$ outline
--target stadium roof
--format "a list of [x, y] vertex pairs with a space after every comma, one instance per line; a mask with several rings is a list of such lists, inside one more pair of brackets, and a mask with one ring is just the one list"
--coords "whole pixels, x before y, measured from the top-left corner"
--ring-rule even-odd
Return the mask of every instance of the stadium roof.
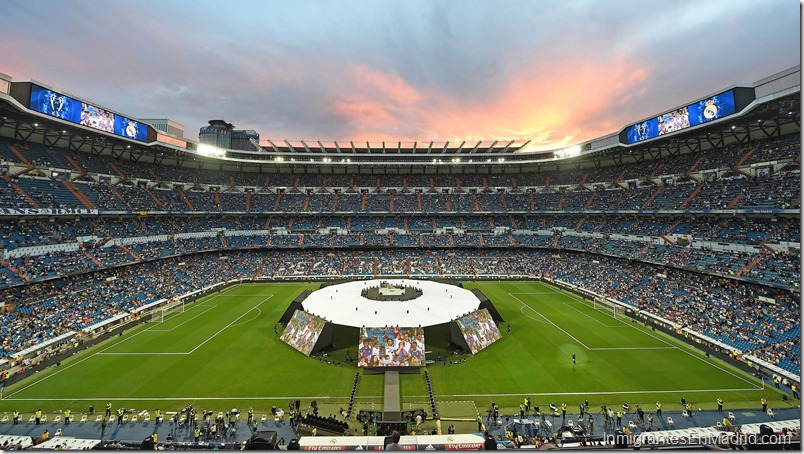
[[[0, 75], [0, 134], [21, 141], [33, 140], [49, 146], [61, 146], [71, 150], [153, 163], [233, 170], [270, 172], [319, 172], [326, 168], [336, 168], [348, 173], [382, 172], [412, 172], [481, 173], [490, 171], [519, 172], [549, 168], [563, 168], [635, 161], [717, 147], [733, 142], [745, 142], [753, 137], [773, 136], [800, 129], [800, 65], [747, 85], [726, 87], [719, 91], [746, 89], [752, 92], [751, 101], [732, 116], [631, 144], [623, 139], [626, 129], [566, 149], [528, 152], [529, 141], [521, 142], [509, 139], [488, 141], [436, 142], [342, 142], [271, 140], [262, 152], [212, 149], [186, 139], [159, 132], [148, 125], [148, 142], [133, 140], [114, 133], [104, 132], [37, 112], [30, 105], [31, 84], [64, 93], [38, 82]], [[74, 97], [79, 102], [98, 106], [100, 104]], [[690, 98], [691, 104], [701, 99], [705, 97]], [[573, 157], [583, 156], [583, 163]], [[682, 107], [669, 108], [666, 113]]]

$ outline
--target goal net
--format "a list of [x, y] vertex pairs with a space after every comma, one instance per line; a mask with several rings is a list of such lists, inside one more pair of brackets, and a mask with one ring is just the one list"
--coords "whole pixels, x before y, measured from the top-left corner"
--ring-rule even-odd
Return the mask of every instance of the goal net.
[[604, 297], [596, 296], [593, 300], [593, 305], [594, 309], [598, 310], [616, 318], [624, 312], [622, 312], [623, 308], [618, 305], [609, 301]]
[[163, 322], [170, 314], [177, 313], [183, 313], [185, 309], [185, 305], [184, 300], [175, 299], [177, 300], [170, 300], [166, 305], [161, 308], [154, 311], [151, 321]]

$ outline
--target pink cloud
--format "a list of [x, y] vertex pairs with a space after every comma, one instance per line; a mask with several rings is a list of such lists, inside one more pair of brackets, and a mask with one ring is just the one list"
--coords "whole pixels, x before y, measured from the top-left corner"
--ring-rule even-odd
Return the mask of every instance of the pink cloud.
[[535, 65], [521, 69], [511, 75], [497, 91], [500, 95], [489, 101], [481, 101], [468, 94], [464, 97], [414, 87], [397, 74], [384, 72], [365, 66], [352, 66], [347, 72], [346, 85], [332, 103], [332, 112], [348, 121], [349, 127], [338, 140], [405, 141], [451, 140], [454, 144], [464, 140], [470, 143], [480, 140], [532, 140], [536, 148], [557, 148], [611, 133], [628, 121], [626, 114], [611, 115], [612, 106], [621, 106], [643, 89], [642, 85], [649, 77], [649, 69], [629, 61], [601, 62], [585, 61], [579, 56], [576, 61], [564, 61], [561, 67], [566, 70], [551, 70]]

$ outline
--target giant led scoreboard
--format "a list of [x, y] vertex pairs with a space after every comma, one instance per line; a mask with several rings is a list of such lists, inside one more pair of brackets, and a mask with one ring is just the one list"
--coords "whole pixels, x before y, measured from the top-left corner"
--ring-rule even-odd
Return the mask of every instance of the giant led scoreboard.
[[143, 142], [152, 142], [156, 140], [156, 131], [147, 124], [119, 114], [85, 101], [61, 93], [35, 83], [25, 82], [16, 82], [12, 84], [10, 95], [23, 105], [36, 112], [65, 121], [132, 140]]
[[755, 99], [754, 88], [742, 87], [737, 87], [732, 89], [662, 114], [628, 126], [620, 134], [620, 141], [629, 145], [666, 135], [728, 117], [740, 111]]

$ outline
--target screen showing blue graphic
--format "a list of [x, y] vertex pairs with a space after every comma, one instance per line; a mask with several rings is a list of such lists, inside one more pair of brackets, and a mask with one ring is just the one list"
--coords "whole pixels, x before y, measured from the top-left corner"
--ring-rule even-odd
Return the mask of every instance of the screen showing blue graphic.
[[658, 136], [658, 122], [656, 117], [634, 125], [628, 128], [628, 143], [630, 144], [650, 139]]
[[92, 105], [32, 83], [30, 104], [30, 108], [35, 111], [77, 124], [139, 141], [146, 142], [148, 130], [146, 125]]
[[630, 126], [626, 128], [627, 144], [635, 143], [678, 131], [731, 115], [736, 112], [734, 91], [730, 90], [720, 94], [689, 105]]
[[735, 113], [735, 103], [734, 92], [731, 90], [712, 97], [689, 106], [688, 105], [690, 126], [693, 126], [715, 120]]

